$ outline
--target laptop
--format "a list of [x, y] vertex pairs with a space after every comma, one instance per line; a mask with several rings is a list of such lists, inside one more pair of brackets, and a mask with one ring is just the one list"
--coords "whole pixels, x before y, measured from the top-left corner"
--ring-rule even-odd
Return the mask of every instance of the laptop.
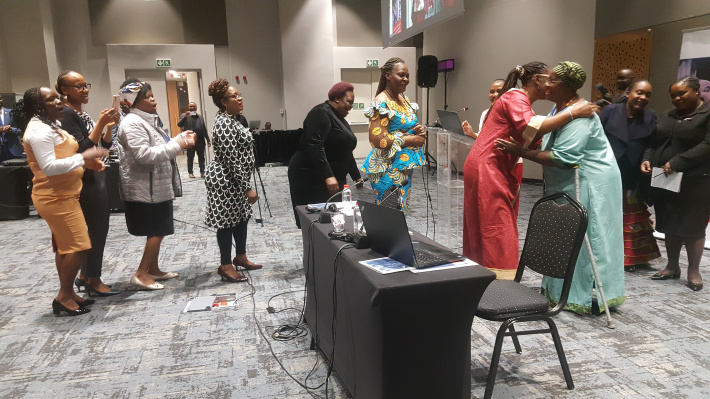
[[462, 128], [460, 119], [457, 112], [448, 111], [444, 110], [437, 110], [439, 122], [443, 128], [447, 130], [461, 135], [465, 135]]
[[261, 122], [260, 120], [253, 120], [249, 122], [249, 129], [254, 130], [258, 130], [260, 126]]
[[412, 242], [404, 214], [399, 210], [359, 200], [358, 202], [364, 226], [366, 230], [371, 249], [407, 265], [420, 269], [465, 260], [463, 256], [457, 253], [432, 245], [421, 242]]

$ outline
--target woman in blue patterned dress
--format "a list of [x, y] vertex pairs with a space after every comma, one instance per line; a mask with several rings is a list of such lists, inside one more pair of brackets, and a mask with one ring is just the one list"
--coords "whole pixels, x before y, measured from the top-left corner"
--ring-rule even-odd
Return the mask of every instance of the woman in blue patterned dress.
[[393, 190], [400, 190], [402, 210], [407, 214], [412, 169], [423, 165], [425, 160], [422, 148], [426, 140], [426, 129], [417, 122], [418, 105], [409, 101], [404, 93], [409, 82], [409, 72], [404, 60], [395, 57], [388, 60], [381, 69], [381, 76], [376, 96], [370, 107], [364, 111], [369, 120], [369, 140], [373, 148], [366, 159], [361, 171], [368, 174], [378, 203], [398, 196]]

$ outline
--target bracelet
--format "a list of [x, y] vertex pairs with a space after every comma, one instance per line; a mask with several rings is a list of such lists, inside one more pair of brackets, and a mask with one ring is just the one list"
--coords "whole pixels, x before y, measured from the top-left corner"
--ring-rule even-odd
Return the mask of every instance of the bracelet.
[[574, 119], [574, 117], [570, 109], [568, 107], [567, 111], [569, 114], [571, 118], [571, 121], [575, 120]]

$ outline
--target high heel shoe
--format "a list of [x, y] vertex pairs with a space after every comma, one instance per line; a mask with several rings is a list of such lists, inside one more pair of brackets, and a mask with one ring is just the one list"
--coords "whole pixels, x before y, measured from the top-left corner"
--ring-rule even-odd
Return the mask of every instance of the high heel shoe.
[[247, 277], [238, 272], [237, 271], [238, 277], [233, 277], [229, 275], [223, 270], [221, 266], [220, 265], [217, 272], [220, 276], [221, 277], [221, 281], [226, 281], [232, 283], [242, 282], [246, 282], [248, 279]]
[[90, 309], [81, 307], [75, 310], [70, 310], [60, 303], [55, 299], [52, 303], [53, 314], [58, 317], [62, 311], [67, 313], [70, 316], [75, 316], [84, 314], [90, 312]]
[[[100, 297], [105, 297], [117, 295], [121, 293], [120, 291], [115, 291], [111, 290], [108, 292], [101, 292], [88, 285], [89, 284], [85, 285], [85, 290], [88, 296], [91, 297], [92, 295], [96, 295]], [[111, 288], [111, 285], [107, 287]]]
[[257, 270], [262, 269], [263, 265], [259, 264], [253, 264], [249, 265], [244, 263], [240, 261], [235, 257], [232, 262], [235, 267], [239, 266], [243, 267], [248, 270]]
[[75, 277], [74, 284], [77, 288], [77, 289], [78, 292], [82, 292], [82, 287], [85, 287], [86, 285], [86, 281]]
[[84, 299], [82, 302], [76, 301], [80, 308], [82, 308], [86, 307], [95, 303], [96, 301], [92, 299]]

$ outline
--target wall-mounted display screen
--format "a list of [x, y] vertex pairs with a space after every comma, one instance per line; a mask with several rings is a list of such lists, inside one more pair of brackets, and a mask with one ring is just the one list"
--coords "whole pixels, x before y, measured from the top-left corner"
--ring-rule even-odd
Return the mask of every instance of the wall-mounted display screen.
[[413, 36], [423, 31], [427, 28], [437, 23], [447, 20], [464, 12], [463, 0], [382, 0], [381, 4], [382, 10], [382, 39], [383, 47], [388, 47]]
[[454, 69], [454, 59], [445, 59], [447, 60], [442, 60], [438, 62], [437, 67], [437, 71], [440, 72], [446, 72], [453, 71]]

